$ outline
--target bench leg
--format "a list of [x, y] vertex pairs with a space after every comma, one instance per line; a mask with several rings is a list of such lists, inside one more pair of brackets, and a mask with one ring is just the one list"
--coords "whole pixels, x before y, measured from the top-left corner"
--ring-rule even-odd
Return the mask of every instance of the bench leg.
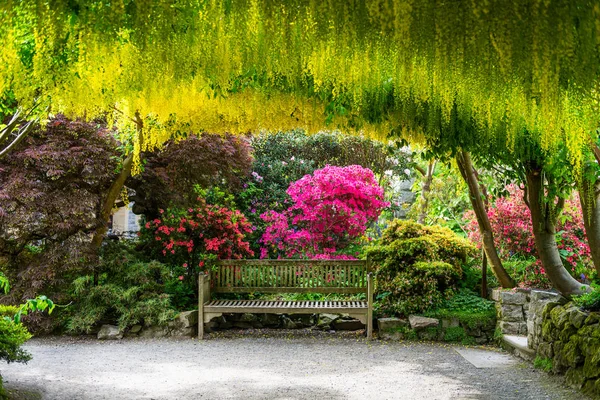
[[373, 278], [372, 273], [368, 273], [367, 278], [367, 295], [368, 299], [367, 310], [367, 340], [371, 340], [373, 332], [373, 300], [374, 282]]
[[203, 273], [199, 273], [198, 292], [199, 294], [198, 299], [198, 340], [202, 340], [204, 333], [204, 279], [205, 277]]

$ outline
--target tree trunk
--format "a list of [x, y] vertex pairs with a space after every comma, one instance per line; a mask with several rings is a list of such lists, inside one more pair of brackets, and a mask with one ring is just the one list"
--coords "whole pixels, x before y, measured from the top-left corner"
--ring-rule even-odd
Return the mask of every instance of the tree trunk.
[[[109, 189], [107, 194], [101, 207], [98, 219], [102, 222], [95, 231], [91, 243], [91, 249], [93, 252], [97, 252], [101, 246], [108, 230], [108, 224], [114, 205], [124, 186], [127, 179], [130, 177], [133, 164], [133, 151], [124, 159], [121, 171], [118, 176]], [[137, 111], [135, 121], [137, 125], [137, 132], [139, 136], [140, 144], [142, 140], [142, 133], [143, 123]], [[98, 273], [97, 268], [94, 268], [94, 285], [98, 285]]]
[[[584, 226], [591, 253], [592, 260], [599, 276], [600, 274], [600, 181], [593, 184], [588, 184], [584, 182], [580, 191], [580, 199], [584, 220]], [[600, 149], [594, 145], [594, 153], [598, 164], [600, 165]]]
[[564, 267], [559, 253], [556, 241], [556, 222], [564, 201], [559, 199], [559, 203], [556, 206], [557, 210], [553, 210], [554, 202], [550, 199], [544, 199], [545, 194], [542, 170], [538, 167], [526, 166], [526, 198], [531, 214], [536, 249], [547, 275], [555, 288], [562, 294], [567, 297], [585, 292], [587, 286], [582, 284], [573, 278]]
[[469, 191], [469, 195], [477, 220], [482, 240], [482, 245], [493, 272], [500, 284], [504, 288], [511, 288], [515, 287], [515, 283], [504, 268], [496, 250], [491, 224], [487, 215], [487, 211], [480, 191], [480, 187], [468, 152], [460, 151], [456, 157], [457, 163], [462, 176], [467, 184]]
[[427, 213], [429, 200], [429, 195], [431, 190], [431, 186], [435, 169], [438, 160], [431, 160], [428, 165], [427, 171], [420, 169], [419, 170], [423, 175], [422, 189], [421, 194], [421, 207], [420, 213], [418, 219], [418, 223], [425, 224], [426, 220]]

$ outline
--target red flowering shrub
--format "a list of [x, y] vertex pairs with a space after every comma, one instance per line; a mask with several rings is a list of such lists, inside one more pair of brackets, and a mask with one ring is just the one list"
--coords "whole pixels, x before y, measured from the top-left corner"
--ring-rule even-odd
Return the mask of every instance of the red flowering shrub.
[[[501, 257], [506, 259], [514, 256], [522, 258], [537, 258], [530, 211], [523, 199], [523, 194], [517, 186], [511, 185], [507, 187], [509, 195], [496, 200], [489, 210], [488, 214], [494, 235], [495, 243]], [[583, 218], [579, 200], [576, 195], [571, 199], [567, 200], [558, 224], [557, 243], [564, 265], [577, 278], [581, 278], [581, 274], [588, 275], [586, 270], [590, 267], [590, 250], [586, 240], [583, 228]], [[537, 286], [545, 286], [547, 281], [544, 276], [536, 279], [530, 275], [546, 274], [538, 259], [527, 274], [529, 282], [520, 282], [523, 284]], [[468, 211], [464, 216], [471, 221], [467, 227], [468, 237], [480, 246], [481, 238], [476, 220], [472, 211]]]
[[[368, 225], [377, 219], [383, 209], [389, 205], [384, 199], [384, 191], [378, 184], [371, 170], [357, 165], [343, 167], [327, 166], [291, 184], [287, 192], [294, 204], [282, 213], [271, 211], [262, 214], [261, 217], [268, 225], [260, 241], [264, 246], [261, 250], [261, 259], [270, 256], [325, 258], [336, 257], [335, 253], [343, 249], [365, 232]], [[349, 258], [350, 257], [337, 254], [337, 258]]]
[[198, 272], [207, 268], [206, 262], [215, 259], [237, 259], [254, 255], [244, 236], [252, 231], [251, 226], [244, 215], [239, 212], [221, 206], [207, 204], [203, 199], [199, 198], [196, 207], [185, 210], [160, 210], [161, 217], [147, 222], [141, 233], [146, 242], [153, 242], [158, 244], [158, 250], [167, 263], [176, 267], [176, 274], [181, 273], [180, 280], [187, 278], [194, 280]]

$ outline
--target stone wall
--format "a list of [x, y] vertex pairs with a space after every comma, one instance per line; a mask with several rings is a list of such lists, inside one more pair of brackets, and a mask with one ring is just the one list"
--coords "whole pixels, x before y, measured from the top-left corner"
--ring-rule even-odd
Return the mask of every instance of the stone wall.
[[565, 374], [567, 384], [594, 396], [600, 396], [600, 313], [591, 313], [583, 311], [572, 303], [562, 304], [558, 302], [547, 302], [543, 307], [539, 315], [539, 323], [535, 324], [533, 339], [531, 346], [536, 352], [539, 357], [551, 359], [554, 373]]
[[515, 335], [527, 335], [527, 319], [529, 311], [529, 293], [522, 291], [505, 291], [495, 288], [492, 292], [492, 300], [496, 301], [497, 317], [497, 327], [502, 334]]
[[437, 341], [452, 342], [460, 342], [464, 344], [485, 344], [493, 342], [495, 326], [495, 321], [462, 321], [457, 318], [447, 318], [437, 319], [411, 315], [408, 319], [392, 318], [379, 318], [377, 322], [379, 339], [388, 340], [408, 340], [413, 339]]
[[527, 346], [534, 352], [536, 357], [551, 361], [553, 374], [565, 374], [566, 383], [590, 395], [600, 397], [600, 313], [586, 312], [556, 293], [544, 291], [512, 291], [494, 290], [492, 296], [497, 303], [497, 327], [504, 335], [527, 335]]

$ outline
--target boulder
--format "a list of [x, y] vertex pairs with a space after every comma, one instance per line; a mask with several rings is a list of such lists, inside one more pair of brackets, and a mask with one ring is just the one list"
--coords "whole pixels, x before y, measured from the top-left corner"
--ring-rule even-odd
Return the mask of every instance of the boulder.
[[268, 314], [264, 313], [266, 314], [261, 314], [258, 316], [258, 320], [265, 326], [270, 327], [275, 327], [279, 326], [280, 322], [280, 316], [276, 314]]
[[359, 320], [353, 319], [351, 320], [339, 319], [335, 321], [334, 321], [332, 325], [333, 329], [338, 330], [346, 330], [350, 331], [364, 329], [365, 325], [361, 322]]
[[242, 329], [250, 329], [254, 327], [252, 323], [251, 322], [239, 321], [235, 321], [232, 323], [234, 327]]
[[143, 329], [140, 334], [140, 337], [147, 338], [160, 338], [165, 337], [169, 335], [169, 331], [168, 327], [164, 326], [154, 326]]
[[586, 378], [582, 367], [578, 368], [571, 368], [566, 372], [565, 379], [565, 383], [570, 386], [578, 390], [581, 390], [586, 380]]
[[186, 328], [192, 327], [197, 325], [198, 321], [198, 313], [197, 309], [192, 311], [188, 311], [182, 312], [177, 315], [174, 320], [177, 327]]
[[408, 327], [408, 321], [404, 319], [396, 318], [378, 318], [377, 321], [378, 330], [381, 332], [384, 331], [388, 332], [390, 331], [397, 330], [402, 327]]
[[302, 327], [302, 325], [297, 323], [297, 322], [292, 321], [289, 317], [285, 316], [282, 316], [281, 321], [282, 328], [287, 329], [297, 329]]
[[314, 325], [315, 323], [315, 319], [313, 314], [298, 314], [294, 315], [291, 315], [290, 318], [293, 321], [305, 327], [309, 327]]
[[411, 328], [416, 330], [418, 329], [422, 329], [439, 326], [439, 321], [438, 319], [423, 317], [422, 316], [410, 315], [409, 317], [409, 321]]
[[258, 318], [255, 314], [249, 313], [245, 313], [244, 312], [238, 320], [238, 321], [245, 322], [253, 322], [258, 320]]
[[450, 318], [448, 319], [442, 319], [441, 322], [443, 328], [451, 328], [458, 327], [460, 326], [460, 322], [458, 318]]
[[[191, 337], [196, 335], [196, 331], [195, 327], [188, 327], [184, 328], [179, 328], [171, 331], [170, 334], [171, 336], [180, 337]], [[208, 331], [206, 332], [210, 332], [213, 330], [209, 328], [204, 330]]]
[[137, 334], [142, 330], [142, 326], [138, 324], [136, 324], [131, 327], [129, 331], [130, 334]]
[[341, 317], [340, 316], [340, 315], [335, 314], [331, 314], [323, 313], [325, 314], [320, 314], [319, 313], [317, 326], [322, 329], [328, 329], [334, 321]]
[[117, 326], [111, 325], [102, 325], [97, 335], [98, 340], [118, 340], [122, 339], [123, 335], [123, 334]]

